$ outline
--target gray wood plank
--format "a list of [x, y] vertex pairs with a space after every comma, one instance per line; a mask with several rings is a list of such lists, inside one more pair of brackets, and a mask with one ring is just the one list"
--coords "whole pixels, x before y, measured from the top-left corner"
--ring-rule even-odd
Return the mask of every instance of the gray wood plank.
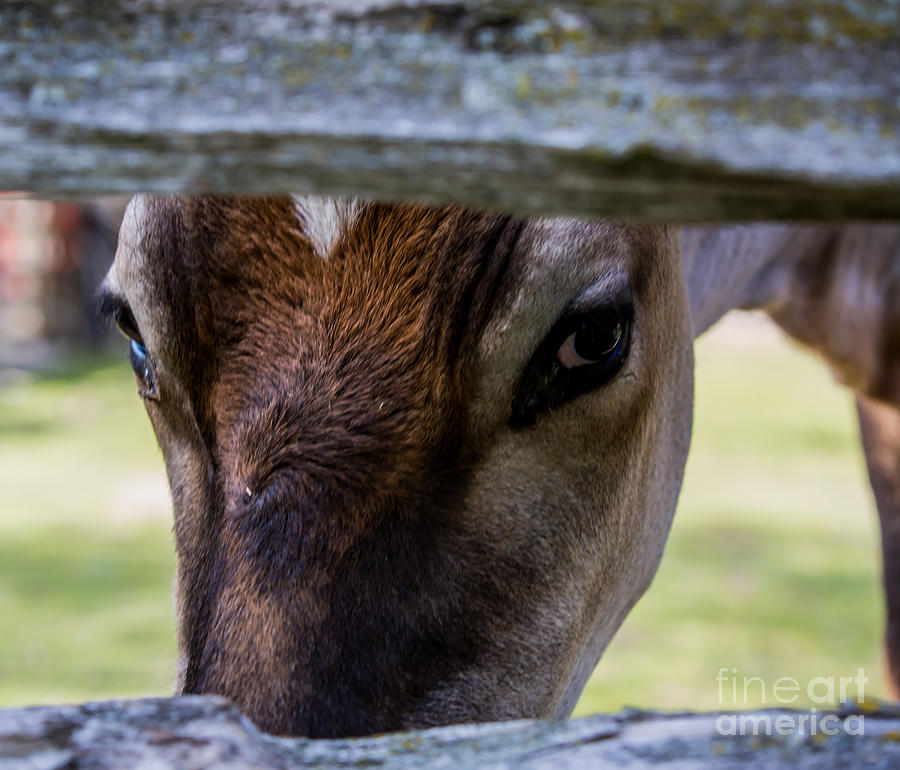
[[0, 770], [87, 768], [98, 770], [129, 767], [154, 767], [187, 770], [215, 767], [223, 770], [357, 767], [414, 768], [602, 768], [609, 767], [674, 768], [748, 768], [897, 767], [900, 762], [900, 710], [895, 706], [883, 705], [808, 712], [780, 709], [735, 715], [733, 728], [730, 715], [685, 713], [661, 714], [634, 711], [559, 722], [524, 721], [452, 727], [350, 740], [318, 740], [277, 738], [260, 733], [231, 706], [219, 698], [193, 696], [0, 711]]
[[84, 0], [6, 0], [0, 7], [0, 187], [44, 197], [143, 191], [318, 192], [379, 198], [458, 202], [530, 212], [647, 217], [669, 220], [722, 220], [764, 218], [898, 218], [900, 212], [900, 0], [809, 0], [787, 3], [776, 0], [607, 0], [546, 3], [533, 0], [245, 0], [122, 0], [108, 4]]

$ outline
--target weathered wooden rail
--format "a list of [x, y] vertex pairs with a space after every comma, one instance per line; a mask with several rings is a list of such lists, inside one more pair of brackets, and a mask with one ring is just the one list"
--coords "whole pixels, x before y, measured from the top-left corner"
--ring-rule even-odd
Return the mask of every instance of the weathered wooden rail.
[[[682, 768], [695, 767], [793, 769], [832, 767], [896, 768], [900, 763], [900, 709], [884, 705], [861, 712], [856, 708], [814, 714], [832, 732], [837, 724], [849, 726], [833, 734], [810, 728], [811, 713], [781, 709], [745, 715], [745, 735], [723, 735], [730, 723], [717, 714], [656, 714], [633, 711], [561, 722], [514, 722], [441, 728], [422, 732], [333, 741], [278, 738], [261, 734], [237, 711], [219, 698], [188, 697], [0, 711], [0, 770], [62, 770], [70, 768], [101, 770], [144, 767], [201, 770], [213, 767], [226, 770], [363, 767], [414, 768], [603, 768], [607, 767]], [[765, 728], [780, 719], [781, 731]]]
[[0, 187], [45, 196], [144, 191], [318, 191], [380, 198], [462, 202], [519, 211], [697, 220], [780, 218], [900, 218], [900, 1], [780, 0], [566, 0], [550, 3], [528, 0], [121, 0], [5, 0], [0, 6]]

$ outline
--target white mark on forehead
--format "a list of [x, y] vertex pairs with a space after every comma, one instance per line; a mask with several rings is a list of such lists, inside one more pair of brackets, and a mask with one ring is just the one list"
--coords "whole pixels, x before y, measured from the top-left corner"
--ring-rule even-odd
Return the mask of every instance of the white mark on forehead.
[[362, 203], [356, 199], [334, 199], [315, 196], [293, 196], [294, 206], [304, 234], [309, 239], [317, 253], [322, 259], [326, 259], [335, 245], [348, 231], [353, 225], [362, 207]]

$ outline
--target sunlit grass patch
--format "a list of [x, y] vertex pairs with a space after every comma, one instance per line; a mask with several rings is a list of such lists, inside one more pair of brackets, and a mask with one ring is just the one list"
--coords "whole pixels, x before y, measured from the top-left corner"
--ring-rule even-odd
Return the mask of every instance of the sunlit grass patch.
[[0, 535], [0, 703], [7, 705], [171, 692], [175, 654], [171, 588], [174, 568], [169, 506], [162, 461], [127, 365], [118, 358], [72, 362], [56, 375], [24, 378], [0, 389], [0, 486], [3, 498]]

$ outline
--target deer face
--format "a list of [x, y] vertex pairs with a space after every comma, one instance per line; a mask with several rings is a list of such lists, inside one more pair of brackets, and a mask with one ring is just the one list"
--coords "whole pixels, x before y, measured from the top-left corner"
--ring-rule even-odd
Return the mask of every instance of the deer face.
[[132, 340], [131, 355], [140, 391], [164, 454], [173, 497], [178, 560], [177, 597], [181, 665], [179, 692], [224, 694], [267, 732], [316, 736], [343, 736], [456, 722], [567, 714], [601, 652], [656, 570], [676, 502], [689, 440], [692, 398], [691, 335], [676, 234], [664, 228], [566, 220], [526, 220], [449, 208], [333, 202], [316, 199], [139, 199], [132, 201], [122, 227], [116, 260], [106, 280], [104, 306]]

